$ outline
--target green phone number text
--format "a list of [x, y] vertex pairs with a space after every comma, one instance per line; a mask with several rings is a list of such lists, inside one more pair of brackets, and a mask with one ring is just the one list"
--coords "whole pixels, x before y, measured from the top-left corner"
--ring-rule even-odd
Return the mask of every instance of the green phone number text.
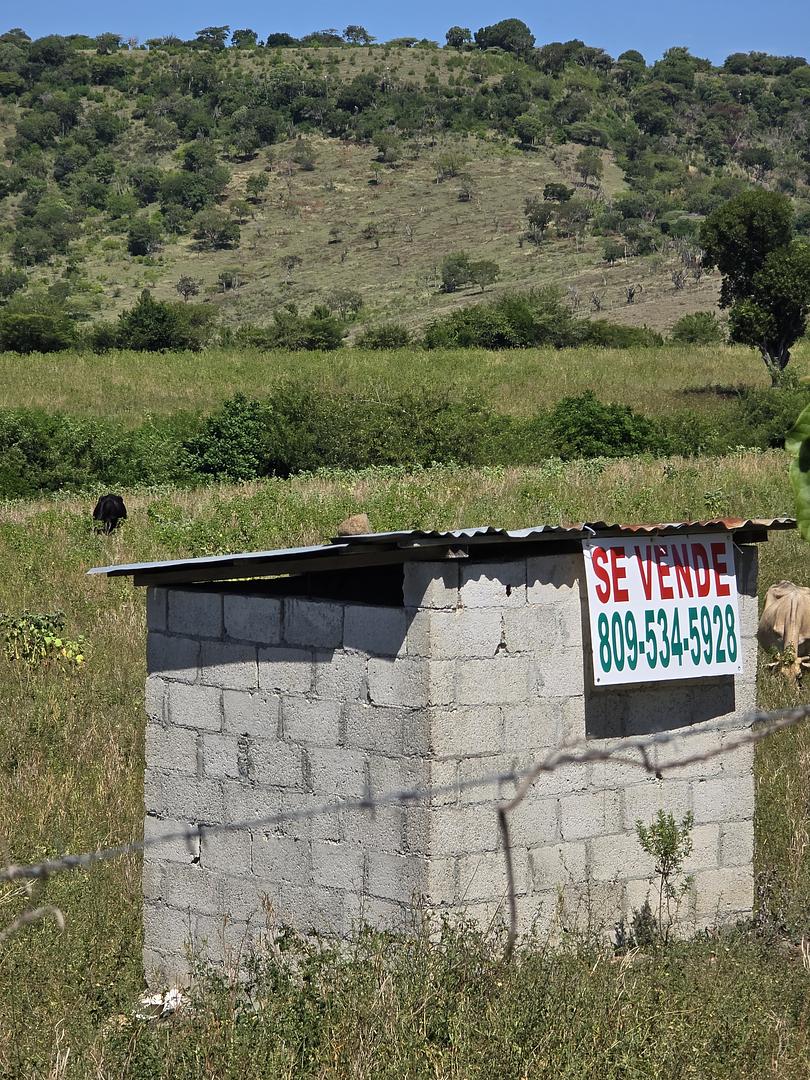
[[636, 670], [640, 657], [645, 658], [649, 669], [666, 669], [676, 664], [681, 667], [686, 656], [690, 657], [693, 665], [698, 667], [736, 663], [738, 648], [734, 608], [729, 604], [722, 607], [718, 604], [712, 607], [689, 607], [688, 622], [682, 627], [678, 608], [670, 613], [664, 608], [645, 610], [643, 627], [638, 627], [635, 612], [614, 612], [610, 618], [606, 612], [600, 613], [597, 622], [600, 665], [602, 672]]

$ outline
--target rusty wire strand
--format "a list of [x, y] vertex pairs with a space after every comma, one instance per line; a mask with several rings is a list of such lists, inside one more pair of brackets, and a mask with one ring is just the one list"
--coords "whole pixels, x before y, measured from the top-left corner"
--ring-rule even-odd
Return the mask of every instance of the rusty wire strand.
[[[810, 717], [810, 704], [789, 709], [767, 712], [756, 710], [741, 717], [744, 728], [714, 729], [714, 733], [730, 735], [716, 747], [680, 757], [662, 764], [653, 762], [650, 750], [707, 733], [703, 727], [623, 739], [612, 746], [581, 744], [555, 750], [525, 771], [507, 770], [440, 785], [390, 791], [375, 797], [368, 790], [362, 798], [332, 800], [312, 806], [232, 823], [202, 824], [114, 846], [77, 854], [69, 854], [28, 865], [10, 864], [0, 870], [0, 881], [34, 880], [77, 869], [86, 869], [100, 862], [132, 854], [173, 841], [190, 841], [206, 833], [226, 833], [267, 828], [280, 824], [348, 810], [374, 810], [383, 805], [429, 802], [435, 797], [483, 787], [513, 783], [518, 785], [511, 798], [501, 801], [497, 807], [497, 818], [504, 851], [509, 915], [508, 939], [505, 957], [510, 957], [517, 937], [517, 907], [508, 816], [523, 800], [538, 777], [567, 764], [584, 764], [609, 760], [636, 767], [660, 779], [662, 772], [710, 760], [743, 746], [755, 744]], [[47, 907], [26, 912], [0, 935], [0, 944], [12, 929], [52, 913], [59, 923], [60, 912]]]

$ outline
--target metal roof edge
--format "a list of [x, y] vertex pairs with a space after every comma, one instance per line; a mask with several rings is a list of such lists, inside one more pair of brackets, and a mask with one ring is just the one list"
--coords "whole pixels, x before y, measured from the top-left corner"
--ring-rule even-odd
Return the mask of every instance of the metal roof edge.
[[[315, 563], [328, 558], [330, 569], [343, 556], [371, 556], [371, 550], [375, 545], [381, 550], [377, 557], [390, 561], [390, 555], [399, 550], [404, 561], [409, 550], [458, 542], [484, 546], [490, 540], [493, 544], [550, 539], [576, 540], [594, 536], [649, 535], [668, 535], [691, 531], [760, 532], [796, 528], [796, 520], [787, 516], [767, 519], [750, 519], [734, 518], [651, 524], [612, 524], [600, 521], [565, 525], [540, 525], [518, 530], [510, 530], [492, 526], [481, 526], [455, 530], [406, 530], [336, 537], [331, 543], [301, 547], [198, 557], [186, 559], [111, 565], [91, 568], [87, 575], [125, 576], [166, 575], [182, 572], [187, 577], [196, 570], [208, 571], [208, 579], [249, 576], [251, 565], [266, 564]], [[346, 565], [356, 565], [357, 559], [347, 558]], [[223, 573], [211, 575], [219, 568]]]

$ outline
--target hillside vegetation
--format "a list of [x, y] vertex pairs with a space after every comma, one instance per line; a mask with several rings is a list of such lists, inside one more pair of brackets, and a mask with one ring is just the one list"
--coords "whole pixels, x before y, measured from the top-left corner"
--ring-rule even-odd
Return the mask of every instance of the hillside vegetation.
[[300, 42], [273, 34], [264, 45], [248, 30], [229, 38], [228, 27], [209, 27], [190, 43], [171, 38], [125, 43], [114, 35], [29, 38], [19, 29], [0, 35], [0, 129], [6, 162], [0, 166], [1, 259], [31, 286], [48, 287], [30, 300], [35, 310], [55, 305], [82, 319], [108, 318], [132, 304], [145, 286], [167, 300], [183, 278], [231, 322], [264, 323], [282, 304], [351, 306], [363, 324], [395, 318], [413, 327], [478, 297], [479, 288], [441, 291], [440, 263], [459, 249], [500, 266], [492, 292], [557, 282], [579, 316], [605, 312], [621, 321], [667, 328], [682, 314], [715, 306], [720, 276], [702, 271], [695, 236], [702, 217], [745, 186], [766, 186], [792, 195], [800, 234], [810, 228], [809, 154], [803, 117], [810, 97], [810, 67], [803, 58], [734, 54], [720, 68], [677, 47], [651, 66], [632, 48], [617, 58], [579, 41], [540, 45], [518, 20], [506, 20], [474, 35], [451, 32], [448, 46], [408, 38], [382, 45], [364, 44], [369, 35], [314, 34]]

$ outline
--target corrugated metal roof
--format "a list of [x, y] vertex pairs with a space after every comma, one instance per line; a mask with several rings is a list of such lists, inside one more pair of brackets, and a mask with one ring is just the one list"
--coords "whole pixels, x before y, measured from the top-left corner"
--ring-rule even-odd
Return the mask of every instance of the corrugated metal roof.
[[260, 566], [267, 567], [266, 573], [286, 573], [319, 568], [340, 569], [345, 558], [345, 566], [362, 566], [365, 561], [405, 561], [427, 547], [450, 547], [456, 542], [477, 547], [510, 543], [551, 541], [555, 539], [576, 540], [599, 535], [611, 536], [632, 535], [664, 535], [683, 532], [753, 532], [794, 528], [796, 523], [793, 518], [782, 517], [766, 519], [747, 519], [735, 518], [651, 524], [612, 524], [604, 522], [586, 522], [575, 524], [539, 525], [517, 530], [486, 526], [453, 530], [407, 530], [338, 537], [328, 544], [187, 559], [114, 565], [94, 568], [88, 572], [92, 575], [123, 576], [132, 575], [137, 579], [179, 576], [191, 583], [198, 572], [201, 580], [224, 580], [250, 577]]

